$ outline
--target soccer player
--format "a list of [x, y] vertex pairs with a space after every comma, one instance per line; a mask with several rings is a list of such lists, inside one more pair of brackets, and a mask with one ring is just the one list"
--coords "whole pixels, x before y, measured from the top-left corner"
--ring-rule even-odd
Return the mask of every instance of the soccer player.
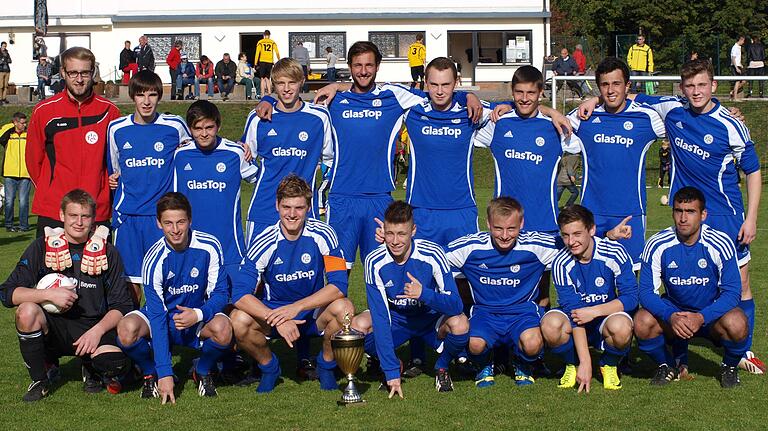
[[131, 312], [122, 318], [117, 328], [120, 346], [139, 366], [145, 377], [141, 398], [160, 397], [162, 405], [168, 401], [175, 403], [171, 348], [174, 344], [201, 350], [201, 355], [194, 368], [193, 376], [200, 396], [213, 397], [218, 394], [209, 370], [232, 346], [232, 325], [223, 311], [229, 299], [229, 288], [222, 265], [222, 247], [218, 240], [211, 235], [192, 228], [192, 209], [186, 197], [182, 193], [170, 192], [162, 196], [156, 203], [156, 223], [164, 235], [150, 249], [144, 258], [142, 273], [146, 302], [142, 309]]
[[652, 143], [665, 135], [664, 125], [658, 114], [652, 108], [626, 99], [630, 88], [628, 66], [616, 57], [606, 57], [597, 67], [595, 77], [601, 96], [602, 103], [587, 121], [582, 121], [576, 109], [569, 114], [575, 133], [581, 142], [584, 172], [581, 199], [580, 203], [594, 213], [597, 235], [603, 237], [605, 233], [631, 215], [627, 223], [632, 229], [631, 238], [619, 240], [632, 258], [634, 271], [640, 270], [639, 257], [642, 251], [645, 237], [646, 199], [645, 156]]
[[[262, 121], [253, 110], [249, 115], [241, 141], [247, 144], [253, 154], [259, 157], [259, 173], [247, 214], [247, 245], [257, 235], [277, 222], [279, 217], [275, 207], [276, 189], [281, 180], [290, 173], [294, 173], [314, 187], [318, 161], [328, 164], [332, 164], [335, 139], [328, 112], [325, 107], [303, 102], [300, 97], [300, 90], [304, 80], [303, 70], [297, 60], [285, 58], [278, 61], [272, 70], [272, 81], [276, 91], [277, 101], [271, 121]], [[318, 218], [316, 199], [309, 213], [309, 217]]]
[[448, 263], [441, 247], [434, 242], [414, 238], [416, 231], [413, 208], [405, 202], [395, 201], [388, 206], [384, 216], [384, 242], [365, 259], [366, 295], [370, 310], [357, 315], [352, 325], [368, 334], [365, 341], [365, 353], [378, 355], [386, 384], [390, 391], [389, 398], [396, 394], [403, 398], [401, 383], [401, 365], [395, 353], [396, 348], [412, 338], [421, 338], [425, 343], [441, 352], [435, 364], [437, 391], [442, 392], [453, 391], [453, 385], [448, 369], [449, 363], [466, 347], [468, 339], [468, 320], [462, 313], [462, 304]]
[[[741, 277], [741, 301], [739, 305], [746, 314], [749, 324], [747, 351], [739, 366], [753, 374], [765, 373], [765, 365], [750, 351], [754, 329], [755, 305], [750, 285], [749, 268], [750, 255], [749, 244], [755, 239], [757, 232], [757, 219], [762, 185], [759, 159], [747, 128], [712, 96], [717, 88], [717, 82], [713, 80], [713, 70], [710, 62], [702, 59], [686, 63], [681, 70], [681, 85], [682, 97], [656, 97], [637, 94], [636, 101], [650, 104], [663, 118], [672, 147], [672, 181], [669, 194], [674, 195], [681, 187], [692, 186], [697, 188], [705, 195], [707, 206], [707, 223], [710, 227], [726, 233], [736, 245], [737, 256]], [[748, 203], [746, 213], [739, 184], [739, 168], [746, 176], [746, 191]]]
[[111, 188], [115, 190], [112, 224], [114, 242], [124, 261], [126, 274], [137, 299], [141, 299], [142, 261], [150, 247], [162, 237], [162, 231], [156, 226], [155, 205], [158, 199], [173, 188], [173, 159], [176, 148], [192, 139], [183, 118], [175, 115], [157, 113], [157, 104], [162, 97], [163, 87], [160, 77], [150, 70], [143, 70], [132, 77], [129, 83], [129, 95], [134, 102], [135, 109], [133, 113], [112, 121], [107, 130], [108, 157], [107, 164]]
[[[0, 287], [0, 298], [6, 307], [16, 307], [16, 326], [21, 354], [32, 381], [23, 397], [23, 401], [37, 401], [48, 395], [51, 383], [46, 370], [62, 356], [79, 356], [83, 363], [84, 391], [91, 393], [102, 391], [105, 381], [110, 392], [115, 393], [121, 390], [120, 378], [131, 369], [130, 361], [117, 346], [115, 329], [122, 316], [133, 309], [133, 303], [125, 281], [122, 260], [112, 244], [103, 244], [109, 267], [98, 276], [91, 276], [81, 270], [84, 255], [88, 253], [85, 247], [95, 225], [96, 203], [88, 193], [79, 188], [66, 193], [61, 202], [59, 216], [64, 225], [63, 235], [59, 239], [71, 252], [72, 266], [59, 272], [75, 281], [76, 289], [54, 288], [42, 290], [34, 289], [43, 276], [54, 272], [45, 265], [45, 238], [38, 238], [29, 245], [6, 281]], [[50, 302], [63, 310], [61, 314], [53, 314], [43, 310], [41, 304]]]
[[426, 48], [423, 42], [424, 37], [423, 33], [417, 33], [415, 42], [410, 45], [408, 49], [408, 61], [411, 72], [412, 82], [410, 88], [413, 89], [418, 82], [420, 90], [424, 90], [425, 68], [426, 64]]
[[280, 59], [278, 48], [276, 43], [270, 37], [271, 34], [269, 30], [265, 30], [263, 34], [263, 38], [257, 42], [255, 54], [256, 67], [260, 81], [260, 94], [264, 96], [272, 93], [272, 83], [270, 78], [273, 65], [275, 61]]
[[604, 389], [617, 390], [622, 388], [617, 367], [620, 361], [630, 350], [633, 324], [631, 314], [638, 306], [638, 287], [629, 254], [620, 243], [595, 236], [597, 229], [593, 214], [581, 204], [563, 208], [558, 217], [558, 224], [566, 247], [557, 254], [552, 265], [553, 278], [558, 298], [559, 308], [548, 311], [542, 319], [541, 328], [546, 343], [556, 353], [562, 356], [566, 364], [564, 373], [560, 380], [558, 388], [574, 388], [578, 382], [578, 393], [583, 390], [590, 391], [592, 368], [589, 346], [602, 351], [600, 366]]
[[[254, 358], [263, 374], [256, 392], [269, 392], [273, 390], [281, 373], [279, 361], [268, 345], [270, 338], [282, 337], [291, 348], [302, 337], [323, 337], [323, 347], [317, 358], [317, 371], [321, 390], [336, 390], [337, 386], [334, 370], [336, 366], [330, 341], [332, 335], [341, 328], [345, 315], [354, 315], [354, 307], [346, 297], [348, 285], [344, 258], [333, 229], [325, 223], [308, 217], [312, 199], [312, 190], [304, 180], [295, 175], [289, 175], [281, 181], [277, 190], [276, 205], [280, 218], [278, 222], [255, 237], [241, 266], [233, 288], [232, 302], [237, 308], [231, 315], [235, 334], [239, 348]], [[263, 281], [263, 289], [256, 290]]]
[[221, 137], [217, 134], [221, 124], [221, 115], [216, 105], [208, 101], [199, 100], [191, 104], [187, 111], [186, 120], [194, 140], [194, 145], [181, 146], [176, 150], [174, 161], [174, 190], [182, 193], [190, 200], [195, 221], [195, 228], [214, 236], [223, 246], [223, 259], [224, 271], [231, 280], [237, 272], [246, 248], [242, 227], [240, 196], [241, 180], [255, 182], [258, 171], [256, 166], [246, 161], [244, 149], [240, 145]]
[[[686, 186], [677, 190], [672, 201], [674, 225], [654, 235], [647, 241], [642, 257], [642, 267], [640, 275], [640, 302], [643, 308], [635, 315], [635, 330], [640, 350], [648, 354], [659, 367], [650, 382], [654, 385], [664, 385], [678, 378], [678, 372], [673, 363], [673, 357], [664, 345], [678, 339], [689, 340], [694, 337], [704, 337], [724, 347], [719, 379], [723, 389], [740, 385], [737, 366], [748, 348], [748, 324], [746, 315], [739, 305], [741, 283], [737, 260], [737, 251], [729, 235], [703, 223], [709, 219], [705, 194], [694, 187]], [[666, 294], [659, 294], [663, 284]]]
[[446, 255], [449, 264], [466, 277], [472, 287], [472, 298], [474, 302], [471, 312], [468, 349], [473, 363], [480, 369], [475, 382], [478, 387], [486, 387], [494, 384], [494, 371], [488, 360], [488, 354], [493, 347], [503, 346], [507, 349], [511, 346], [522, 362], [516, 367], [515, 383], [520, 386], [532, 384], [531, 367], [542, 351], [544, 341], [538, 325], [544, 312], [537, 302], [539, 297], [538, 288], [539, 280], [558, 252], [554, 236], [530, 231], [521, 234], [524, 224], [523, 208], [518, 201], [509, 197], [503, 196], [492, 199], [487, 206], [487, 223], [489, 232], [482, 232], [462, 237], [449, 244]]

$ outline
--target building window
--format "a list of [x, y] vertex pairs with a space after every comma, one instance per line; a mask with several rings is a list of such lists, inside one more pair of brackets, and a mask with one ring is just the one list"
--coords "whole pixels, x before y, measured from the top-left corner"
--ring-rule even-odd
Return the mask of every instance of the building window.
[[409, 46], [416, 41], [416, 34], [424, 35], [424, 32], [415, 32], [369, 32], [369, 40], [378, 46], [381, 53], [384, 58], [407, 58]]
[[531, 43], [532, 31], [481, 31], [477, 33], [477, 45], [479, 54], [477, 60], [478, 64], [512, 64], [531, 63]]
[[303, 46], [308, 50], [311, 59], [318, 59], [325, 58], [326, 52], [326, 47], [331, 47], [333, 51], [339, 59], [344, 59], [346, 55], [346, 33], [342, 32], [323, 32], [319, 33], [289, 33], [289, 41], [290, 45], [289, 56], [293, 57], [293, 52], [299, 41], [303, 42]]
[[194, 34], [147, 34], [148, 39], [148, 43], [152, 48], [155, 56], [156, 62], [163, 63], [165, 58], [172, 48], [175, 41], [179, 40], [183, 43], [181, 51], [188, 55], [190, 61], [198, 61], [201, 54], [201, 33]]
[[50, 33], [45, 37], [37, 36], [34, 38], [33, 51], [33, 59], [36, 61], [41, 54], [52, 58], [57, 56], [66, 49], [77, 46], [84, 47], [90, 49], [90, 33]]

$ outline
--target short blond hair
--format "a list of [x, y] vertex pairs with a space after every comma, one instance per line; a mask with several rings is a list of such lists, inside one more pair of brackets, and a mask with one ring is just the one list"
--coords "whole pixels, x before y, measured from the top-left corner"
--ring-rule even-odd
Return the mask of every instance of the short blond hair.
[[271, 79], [274, 86], [275, 80], [279, 77], [287, 77], [298, 82], [304, 80], [304, 74], [303, 69], [299, 62], [291, 58], [283, 58], [276, 62], [273, 67], [271, 73]]
[[71, 59], [75, 59], [83, 61], [90, 61], [92, 71], [95, 67], [96, 58], [94, 54], [89, 49], [82, 47], [71, 47], [64, 51], [61, 55], [61, 68], [64, 69], [67, 61]]

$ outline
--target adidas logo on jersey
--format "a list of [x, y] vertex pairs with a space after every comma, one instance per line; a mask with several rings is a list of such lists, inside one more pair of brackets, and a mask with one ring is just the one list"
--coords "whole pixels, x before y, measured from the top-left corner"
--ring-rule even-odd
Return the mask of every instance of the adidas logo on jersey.
[[513, 138], [513, 135], [511, 131], [507, 131], [504, 135], [505, 138]]
[[677, 269], [678, 267], [678, 266], [675, 261], [673, 261], [666, 267], [669, 269]]
[[394, 285], [392, 281], [390, 280], [383, 286], [386, 287], [393, 287]]
[[185, 171], [191, 171], [192, 169], [191, 165], [188, 163], [187, 163], [184, 168]]
[[282, 263], [284, 263], [282, 259], [278, 256], [274, 263], [274, 265], [284, 264]]
[[484, 269], [488, 269], [487, 265], [485, 263], [481, 263], [479, 266], [479, 268]]
[[343, 99], [338, 103], [343, 104], [349, 104], [349, 101], [347, 99]]
[[679, 121], [675, 123], [675, 126], [680, 129], [683, 129], [683, 125], [682, 122]]
[[170, 270], [166, 278], [169, 279], [174, 277], [175, 275], [176, 274], [171, 271]]
[[267, 133], [267, 136], [277, 136], [277, 132], [273, 129], [269, 129], [271, 130]]
[[595, 117], [593, 121], [592, 122], [593, 124], [597, 124], [601, 123], [601, 121], [600, 117]]
[[132, 145], [129, 142], [125, 142], [122, 148], [128, 150], [128, 149], [132, 149]]

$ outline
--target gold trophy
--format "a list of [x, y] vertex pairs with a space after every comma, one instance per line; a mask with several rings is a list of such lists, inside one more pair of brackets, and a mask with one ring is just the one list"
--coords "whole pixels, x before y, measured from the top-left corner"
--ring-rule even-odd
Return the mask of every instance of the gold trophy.
[[351, 321], [348, 313], [346, 313], [343, 322], [343, 328], [334, 334], [331, 339], [332, 348], [337, 364], [343, 373], [346, 374], [348, 382], [343, 392], [341, 400], [337, 401], [338, 406], [349, 406], [358, 405], [365, 402], [354, 383], [354, 374], [358, 370], [364, 354], [364, 342], [365, 334], [357, 330], [350, 327]]

